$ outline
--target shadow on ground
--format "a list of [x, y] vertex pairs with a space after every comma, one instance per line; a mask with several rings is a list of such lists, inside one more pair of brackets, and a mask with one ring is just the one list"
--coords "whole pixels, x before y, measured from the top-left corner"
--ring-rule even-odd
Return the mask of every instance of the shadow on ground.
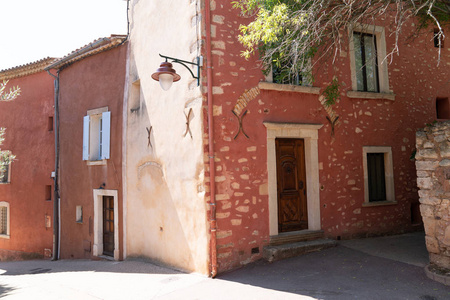
[[15, 290], [15, 289], [6, 285], [4, 285], [0, 284], [0, 298], [3, 298], [7, 296], [12, 292]]
[[217, 278], [224, 280], [311, 297], [318, 299], [421, 299], [425, 300], [440, 299], [450, 299], [450, 287], [438, 283], [427, 278], [424, 272], [423, 268], [409, 264], [371, 255], [342, 246], [273, 263], [259, 262], [236, 271], [224, 274]]

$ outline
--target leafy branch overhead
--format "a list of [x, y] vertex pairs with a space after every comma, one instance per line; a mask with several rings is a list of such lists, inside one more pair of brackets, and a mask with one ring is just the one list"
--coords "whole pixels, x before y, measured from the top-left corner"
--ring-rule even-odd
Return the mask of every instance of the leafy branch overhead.
[[442, 41], [445, 37], [442, 27], [450, 24], [450, 1], [446, 0], [374, 0], [370, 1], [348, 0], [238, 0], [233, 2], [233, 6], [241, 11], [242, 15], [253, 19], [248, 25], [240, 25], [240, 33], [239, 40], [246, 50], [241, 54], [247, 58], [258, 51], [265, 70], [269, 70], [274, 65], [288, 67], [291, 75], [301, 72], [310, 74], [313, 66], [310, 62], [313, 55], [315, 63], [329, 57], [335, 58], [347, 39], [346, 34], [348, 30], [358, 24], [374, 24], [374, 21], [388, 15], [395, 16], [390, 27], [393, 31], [395, 41], [387, 55], [388, 57], [399, 53], [398, 45], [400, 36], [404, 35], [402, 28], [411, 17], [417, 17], [419, 21], [418, 31], [430, 25], [437, 27], [436, 37]]
[[8, 92], [5, 92], [8, 81], [7, 80], [3, 80], [3, 82], [0, 82], [0, 101], [11, 101], [15, 99], [19, 96], [21, 91], [19, 87], [14, 87], [10, 88]]

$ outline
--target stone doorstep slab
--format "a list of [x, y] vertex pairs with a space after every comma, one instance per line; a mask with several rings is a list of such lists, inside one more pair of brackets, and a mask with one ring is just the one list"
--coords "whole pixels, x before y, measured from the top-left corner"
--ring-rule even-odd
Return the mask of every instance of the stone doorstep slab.
[[283, 244], [294, 243], [304, 241], [319, 239], [323, 239], [324, 237], [324, 231], [322, 230], [300, 230], [302, 231], [297, 231], [291, 232], [281, 233], [275, 236], [270, 236], [270, 246], [274, 246]]
[[430, 265], [427, 265], [425, 268], [425, 272], [428, 278], [448, 286], [450, 286], [450, 276], [442, 275], [436, 273], [431, 270]]
[[316, 240], [299, 242], [287, 244], [272, 246], [267, 246], [263, 248], [263, 258], [269, 262], [271, 262], [279, 260], [297, 256], [312, 252], [318, 251], [336, 246], [337, 242], [333, 240], [327, 239], [318, 239]]

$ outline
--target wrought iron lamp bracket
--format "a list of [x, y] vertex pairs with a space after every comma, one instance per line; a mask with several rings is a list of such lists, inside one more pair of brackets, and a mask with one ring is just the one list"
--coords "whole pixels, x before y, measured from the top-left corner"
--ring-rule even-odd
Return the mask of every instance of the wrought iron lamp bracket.
[[[194, 79], [197, 79], [197, 86], [201, 85], [200, 84], [200, 68], [202, 67], [203, 63], [203, 57], [201, 56], [197, 56], [196, 59], [197, 62], [191, 62], [171, 57], [160, 54], [158, 55], [163, 58], [168, 62], [181, 64], [183, 66], [188, 70]], [[193, 71], [191, 69], [187, 64], [195, 66], [197, 66], [197, 76], [195, 76]]]

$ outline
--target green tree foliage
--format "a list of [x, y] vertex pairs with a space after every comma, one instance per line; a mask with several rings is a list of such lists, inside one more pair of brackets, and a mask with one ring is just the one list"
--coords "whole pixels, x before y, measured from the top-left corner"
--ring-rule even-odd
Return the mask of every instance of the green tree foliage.
[[313, 56], [316, 64], [326, 58], [334, 59], [341, 49], [347, 38], [348, 29], [357, 24], [373, 24], [375, 20], [387, 15], [393, 15], [395, 20], [390, 25], [395, 35], [395, 43], [387, 56], [398, 54], [398, 44], [399, 38], [402, 34], [402, 28], [407, 20], [413, 17], [419, 17], [420, 23], [418, 30], [431, 24], [439, 28], [437, 35], [441, 39], [445, 38], [442, 26], [450, 24], [450, 1], [446, 0], [373, 0], [369, 1], [349, 0], [238, 0], [232, 2], [234, 7], [240, 10], [242, 15], [251, 18], [251, 22], [246, 25], [240, 25], [240, 31], [239, 40], [246, 50], [241, 54], [247, 58], [258, 51], [265, 70], [270, 70], [273, 65], [286, 68], [291, 75], [301, 73], [311, 73], [313, 66], [310, 62]]
[[[4, 80], [0, 84], [0, 101], [11, 101], [15, 99], [19, 96], [21, 91], [19, 87], [10, 88], [9, 92], [5, 92], [8, 81]], [[3, 178], [5, 169], [14, 159], [16, 157], [8, 151], [3, 151], [0, 149], [0, 180]], [[4, 141], [4, 137], [6, 129], [0, 127], [0, 147]]]

